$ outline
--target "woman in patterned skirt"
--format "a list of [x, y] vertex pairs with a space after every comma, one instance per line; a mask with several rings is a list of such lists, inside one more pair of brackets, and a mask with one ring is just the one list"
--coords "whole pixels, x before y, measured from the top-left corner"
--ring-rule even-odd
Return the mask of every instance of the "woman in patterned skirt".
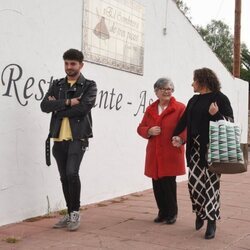
[[216, 220], [220, 219], [220, 175], [213, 173], [208, 170], [208, 164], [206, 158], [209, 140], [209, 121], [216, 121], [224, 118], [233, 120], [233, 112], [228, 98], [220, 90], [220, 83], [216, 75], [211, 69], [205, 68], [194, 70], [194, 74], [192, 86], [195, 93], [200, 93], [195, 95], [190, 99], [183, 115], [174, 132], [172, 141], [173, 145], [178, 147], [181, 143], [177, 135], [187, 127], [187, 139], [186, 152], [187, 164], [189, 168], [188, 181], [188, 187], [192, 204], [192, 209], [196, 214], [195, 227], [198, 231], [203, 225], [205, 220], [207, 220], [207, 227], [205, 235], [205, 239], [211, 239], [215, 237], [216, 224]]

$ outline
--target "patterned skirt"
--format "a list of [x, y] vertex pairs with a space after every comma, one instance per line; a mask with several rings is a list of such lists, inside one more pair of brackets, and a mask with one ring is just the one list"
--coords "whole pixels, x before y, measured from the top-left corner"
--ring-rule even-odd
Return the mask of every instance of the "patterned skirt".
[[189, 166], [188, 183], [188, 187], [192, 205], [193, 212], [195, 212], [198, 216], [204, 220], [208, 219], [212, 220], [216, 220], [220, 219], [220, 175], [210, 172], [207, 167], [200, 164], [200, 148], [199, 135], [192, 139], [193, 141], [191, 151], [191, 158]]

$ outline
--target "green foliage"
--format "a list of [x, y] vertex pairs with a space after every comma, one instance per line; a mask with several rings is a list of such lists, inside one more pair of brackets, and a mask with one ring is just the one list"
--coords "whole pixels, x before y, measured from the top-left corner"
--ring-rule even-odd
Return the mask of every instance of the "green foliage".
[[197, 30], [203, 38], [208, 44], [222, 62], [230, 72], [232, 71], [233, 59], [233, 37], [231, 33], [230, 32], [229, 26], [221, 21], [212, 20], [208, 25], [204, 28], [200, 26], [196, 26]]
[[248, 70], [250, 70], [250, 53], [247, 47], [246, 46], [242, 46], [241, 54], [242, 66], [246, 68]]
[[190, 20], [191, 20], [191, 17], [189, 13], [190, 9], [182, 0], [176, 0], [176, 4], [177, 6], [186, 17]]
[[13, 243], [11, 244], [16, 243], [21, 240], [18, 238], [13, 237], [9, 237], [3, 240], [8, 243]]
[[[204, 27], [200, 26], [196, 26], [197, 30], [201, 36], [207, 43], [213, 51], [229, 71], [232, 72], [233, 68], [233, 53], [234, 39], [229, 27], [227, 24], [220, 20], [211, 20], [211, 22]], [[246, 45], [243, 42], [241, 45], [241, 61], [240, 78], [250, 83], [250, 53]], [[189, 14], [190, 8], [185, 4], [183, 0], [176, 0], [176, 5], [183, 13], [187, 18], [191, 20], [191, 18]]]
[[250, 84], [250, 53], [248, 49], [245, 44], [243, 44], [241, 50], [241, 70], [240, 75], [241, 73], [241, 79], [242, 79], [249, 82]]
[[63, 209], [59, 211], [59, 214], [64, 216], [65, 215], [69, 212], [68, 211], [67, 209]]
[[[233, 49], [234, 43], [233, 36], [230, 31], [229, 26], [221, 21], [213, 20], [208, 24], [207, 24], [205, 28], [198, 26], [196, 28], [199, 33], [202, 37], [208, 44], [217, 56], [222, 62], [229, 71], [232, 72], [233, 64]], [[241, 69], [240, 74], [241, 74], [240, 78], [249, 82], [250, 82], [250, 53], [246, 45], [243, 42], [241, 45]]]
[[185, 3], [181, 0], [176, 0], [176, 4], [179, 9], [185, 14], [189, 11], [189, 9]]

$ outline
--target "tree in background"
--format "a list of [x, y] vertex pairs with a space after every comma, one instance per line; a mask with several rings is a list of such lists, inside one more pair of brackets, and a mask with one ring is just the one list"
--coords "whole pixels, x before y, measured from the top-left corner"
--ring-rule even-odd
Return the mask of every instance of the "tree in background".
[[176, 0], [176, 4], [177, 6], [190, 21], [191, 18], [189, 14], [190, 8], [181, 0]]
[[196, 26], [196, 28], [199, 33], [202, 37], [208, 44], [214, 52], [230, 72], [232, 72], [233, 58], [233, 37], [231, 33], [230, 32], [229, 26], [221, 21], [212, 20], [211, 23], [207, 24], [205, 28], [204, 28], [200, 26]]
[[[203, 39], [206, 41], [213, 51], [222, 62], [229, 71], [232, 72], [233, 64], [233, 35], [231, 34], [229, 26], [222, 21], [218, 20], [211, 20], [211, 22], [204, 27], [200, 26], [195, 26], [195, 27]], [[250, 85], [250, 53], [246, 45], [243, 42], [241, 45], [241, 67], [240, 78], [249, 82]], [[184, 15], [191, 21], [191, 17], [189, 16], [190, 8], [181, 0], [176, 0], [177, 7], [181, 10]]]
[[241, 79], [248, 81], [250, 85], [250, 53], [246, 45], [245, 44], [242, 46], [241, 55], [241, 73], [240, 71], [241, 75]]
[[[212, 20], [208, 25], [204, 28], [200, 26], [196, 26], [196, 28], [199, 33], [207, 43], [229, 71], [232, 72], [233, 64], [233, 36], [231, 33], [228, 25], [221, 21]], [[249, 62], [250, 56], [249, 51], [245, 43], [241, 43], [241, 61], [240, 78], [249, 82], [250, 84], [250, 60]]]

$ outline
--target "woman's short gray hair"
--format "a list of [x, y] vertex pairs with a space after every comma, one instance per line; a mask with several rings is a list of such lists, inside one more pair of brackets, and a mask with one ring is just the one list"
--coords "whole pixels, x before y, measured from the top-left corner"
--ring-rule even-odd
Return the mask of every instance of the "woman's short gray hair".
[[169, 78], [160, 78], [155, 82], [154, 86], [154, 90], [155, 90], [165, 87], [167, 84], [172, 90], [173, 93], [174, 91], [174, 85], [171, 79]]

